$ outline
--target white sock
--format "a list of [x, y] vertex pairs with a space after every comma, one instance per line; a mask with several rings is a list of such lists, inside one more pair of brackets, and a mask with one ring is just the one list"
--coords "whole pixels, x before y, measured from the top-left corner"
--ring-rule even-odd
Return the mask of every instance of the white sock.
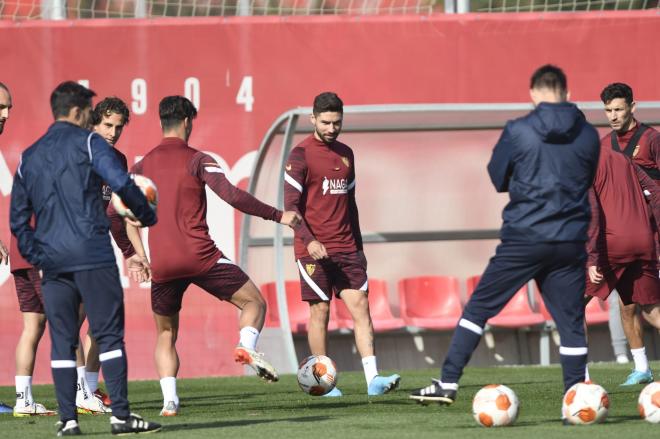
[[179, 405], [179, 399], [176, 390], [176, 377], [167, 377], [160, 379], [160, 383], [163, 395], [164, 405], [170, 401], [174, 401], [177, 406]]
[[585, 365], [585, 382], [591, 382], [590, 377], [588, 365]]
[[256, 350], [256, 346], [258, 339], [259, 335], [259, 331], [253, 327], [247, 326], [240, 329], [240, 340], [239, 342], [242, 346], [252, 350]]
[[86, 400], [90, 396], [89, 387], [85, 375], [86, 373], [85, 366], [81, 366], [76, 368], [77, 372], [77, 376], [78, 392], [82, 392]]
[[440, 382], [440, 385], [442, 389], [449, 390], [453, 390], [457, 391], [458, 389], [458, 383], [448, 383]]
[[98, 389], [98, 386], [99, 372], [94, 372], [86, 371], [85, 374], [86, 379], [88, 387], [90, 392], [93, 393]]
[[650, 369], [649, 368], [648, 361], [644, 347], [637, 349], [631, 349], [631, 353], [633, 357], [635, 371], [646, 372]]
[[362, 361], [365, 377], [368, 386], [374, 377], [378, 375], [377, 364], [376, 356], [369, 356], [364, 358], [363, 356]]
[[30, 405], [33, 401], [32, 390], [32, 376], [15, 376], [16, 396], [16, 406], [26, 406]]

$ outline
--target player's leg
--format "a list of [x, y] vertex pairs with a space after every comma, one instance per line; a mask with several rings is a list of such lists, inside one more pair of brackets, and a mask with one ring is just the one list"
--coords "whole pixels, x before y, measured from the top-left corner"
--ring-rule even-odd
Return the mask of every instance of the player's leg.
[[629, 361], [627, 354], [627, 341], [622, 322], [621, 315], [620, 316], [621, 309], [618, 292], [614, 289], [608, 298], [609, 314], [608, 326], [610, 331], [611, 341], [613, 350], [617, 363], [622, 364], [628, 363]]
[[90, 392], [102, 401], [103, 405], [107, 407], [111, 406], [111, 400], [107, 394], [99, 388], [99, 379], [100, 365], [98, 344], [89, 329], [84, 338], [83, 346], [85, 362], [85, 375], [88, 387]]
[[[109, 413], [110, 409], [104, 405], [102, 400], [93, 393], [87, 381], [86, 368], [86, 360], [82, 342], [79, 342], [76, 352], [77, 385], [76, 402], [77, 410], [79, 414], [90, 414]], [[79, 312], [79, 332], [87, 317], [83, 303], [80, 307]]]
[[643, 329], [642, 324], [636, 312], [637, 306], [633, 307], [636, 303], [642, 310], [642, 314], [646, 320], [655, 327], [660, 329], [660, 311], [658, 307], [660, 303], [660, 283], [654, 261], [637, 261], [629, 265], [621, 277], [618, 285], [626, 289], [626, 294], [621, 296], [625, 303], [629, 301], [634, 303], [626, 306], [624, 329], [627, 325], [627, 335], [630, 334], [629, 342], [634, 364], [634, 369], [622, 385], [626, 386], [652, 382], [654, 378], [650, 368], [643, 343]]
[[32, 380], [37, 348], [45, 330], [46, 322], [41, 294], [41, 280], [37, 269], [29, 269], [17, 270], [13, 273], [18, 297], [19, 305], [23, 319], [23, 329], [16, 348], [16, 374], [15, 378], [16, 390], [16, 402], [13, 412], [15, 416], [34, 415], [52, 415], [56, 412], [48, 410], [41, 404], [36, 403], [32, 395]]
[[76, 392], [76, 370], [75, 353], [78, 342], [78, 311], [80, 303], [80, 297], [71, 273], [55, 274], [50, 275], [46, 273], [42, 283], [42, 288], [45, 312], [49, 322], [48, 326], [51, 339], [51, 365], [61, 424], [60, 429], [65, 429], [72, 432], [79, 431], [75, 402]]
[[151, 304], [157, 331], [157, 338], [155, 350], [155, 359], [157, 371], [159, 375], [161, 388], [163, 395], [163, 408], [160, 416], [177, 416], [179, 409], [179, 399], [176, 388], [176, 378], [180, 364], [176, 347], [179, 325], [179, 314], [181, 307], [183, 295], [190, 282], [187, 278], [161, 283], [152, 280], [151, 291]]
[[113, 434], [123, 434], [156, 431], [160, 429], [160, 424], [147, 422], [130, 412], [128, 397], [127, 374], [127, 360], [124, 342], [124, 312], [123, 291], [120, 281], [117, 266], [112, 267], [81, 271], [74, 273], [74, 279], [83, 299], [91, 331], [97, 340], [99, 347], [99, 358], [112, 403], [111, 430]]
[[461, 318], [455, 330], [442, 368], [440, 380], [433, 380], [431, 385], [414, 391], [409, 397], [423, 403], [434, 401], [443, 404], [451, 404], [455, 400], [459, 381], [466, 366], [483, 335], [483, 329], [488, 319], [496, 315], [528, 280], [534, 277], [543, 262], [552, 252], [552, 248], [546, 244], [506, 243], [502, 242], [497, 248], [469, 301], [466, 305]]
[[546, 261], [545, 268], [535, 277], [538, 282], [546, 305], [557, 326], [561, 342], [559, 350], [565, 390], [577, 383], [585, 380], [585, 374], [588, 351], [585, 332], [584, 313], [584, 299], [586, 283], [586, 257], [584, 245], [576, 243], [555, 244], [557, 251]]
[[374, 330], [369, 308], [368, 291], [367, 262], [362, 252], [336, 254], [332, 256], [336, 264], [337, 269], [332, 272], [332, 283], [339, 292], [338, 297], [343, 300], [352, 318], [354, 325], [354, 334], [356, 346], [361, 358], [369, 396], [381, 395], [397, 388], [400, 382], [400, 377], [397, 373], [389, 376], [380, 376], [378, 372], [377, 359], [375, 352]]

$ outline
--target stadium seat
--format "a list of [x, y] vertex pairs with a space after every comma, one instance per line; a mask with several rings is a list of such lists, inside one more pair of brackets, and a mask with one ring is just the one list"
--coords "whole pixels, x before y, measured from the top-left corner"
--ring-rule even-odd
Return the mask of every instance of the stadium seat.
[[[309, 313], [309, 306], [301, 300], [300, 283], [298, 280], [286, 280], [285, 285], [291, 332], [295, 334], [307, 332]], [[270, 282], [261, 286], [261, 291], [267, 303], [268, 307], [264, 327], [279, 327], [280, 323], [276, 289], [275, 282]], [[330, 318], [328, 326], [328, 331], [334, 331], [338, 329], [338, 325], [337, 320], [333, 311], [334, 307], [331, 307]]]
[[[585, 309], [585, 317], [587, 325], [593, 325], [607, 323], [609, 320], [609, 306], [608, 302], [595, 298], [590, 300]], [[539, 311], [546, 319], [546, 321], [552, 321], [552, 318], [543, 301], [540, 297], [540, 294], [537, 294], [537, 301], [539, 305]]]
[[[507, 305], [495, 316], [488, 321], [489, 325], [498, 327], [517, 328], [528, 326], [541, 325], [546, 322], [546, 318], [539, 312], [533, 311], [530, 305], [528, 295], [528, 285], [525, 285], [517, 291]], [[467, 286], [467, 296], [469, 300], [478, 283], [480, 276], [473, 276], [468, 279]]]
[[462, 313], [459, 284], [458, 279], [450, 276], [424, 276], [401, 279], [398, 284], [399, 301], [401, 316], [407, 326], [420, 328], [446, 330], [454, 329]]
[[[389, 304], [389, 298], [387, 288], [387, 283], [382, 280], [369, 278], [369, 294], [368, 294], [370, 310], [374, 329], [377, 332], [399, 329], [405, 327], [403, 319], [394, 317]], [[336, 314], [339, 328], [353, 329], [353, 322], [352, 317], [348, 309], [342, 300], [334, 300], [336, 303]]]

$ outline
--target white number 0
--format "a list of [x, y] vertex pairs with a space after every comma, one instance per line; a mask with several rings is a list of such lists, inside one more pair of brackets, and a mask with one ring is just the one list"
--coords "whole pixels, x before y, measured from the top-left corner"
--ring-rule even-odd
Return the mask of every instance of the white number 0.
[[245, 76], [242, 81], [237, 94], [236, 99], [236, 103], [244, 105], [246, 112], [252, 112], [254, 100], [252, 88], [253, 88], [253, 80], [252, 76]]

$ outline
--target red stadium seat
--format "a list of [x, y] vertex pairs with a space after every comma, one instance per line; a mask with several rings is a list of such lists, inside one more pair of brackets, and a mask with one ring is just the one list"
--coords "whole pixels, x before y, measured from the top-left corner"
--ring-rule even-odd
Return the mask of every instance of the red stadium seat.
[[[285, 285], [291, 332], [295, 334], [307, 332], [309, 316], [309, 305], [301, 299], [300, 281], [296, 280], [287, 280]], [[261, 290], [268, 306], [264, 327], [279, 327], [280, 323], [275, 282], [270, 282], [261, 286]], [[338, 329], [338, 324], [333, 311], [334, 307], [331, 307], [330, 320], [328, 326], [328, 331], [334, 331]]]
[[[597, 298], [594, 298], [590, 300], [585, 309], [585, 318], [587, 325], [591, 325], [607, 323], [609, 320], [609, 306], [607, 302]], [[537, 293], [537, 301], [539, 308], [539, 312], [545, 317], [547, 321], [552, 321], [552, 318], [543, 301], [541, 298], [539, 293]]]
[[[376, 279], [369, 279], [369, 292], [368, 296], [371, 316], [375, 332], [378, 332], [399, 329], [405, 327], [403, 319], [394, 317], [389, 304], [389, 300], [386, 281]], [[333, 300], [336, 304], [336, 314], [340, 328], [344, 328], [353, 329], [353, 322], [352, 317], [348, 309], [342, 300]]]
[[422, 277], [407, 278], [399, 280], [399, 300], [401, 315], [406, 325], [420, 328], [445, 330], [454, 329], [462, 313], [459, 284], [458, 279], [450, 276], [424, 276]]
[[[528, 286], [526, 284], [518, 290], [506, 306], [495, 316], [488, 321], [489, 325], [498, 327], [517, 328], [544, 324], [547, 320], [541, 313], [533, 311], [530, 305], [528, 295]], [[478, 283], [480, 276], [473, 276], [468, 279], [467, 288], [467, 295], [469, 299]]]

